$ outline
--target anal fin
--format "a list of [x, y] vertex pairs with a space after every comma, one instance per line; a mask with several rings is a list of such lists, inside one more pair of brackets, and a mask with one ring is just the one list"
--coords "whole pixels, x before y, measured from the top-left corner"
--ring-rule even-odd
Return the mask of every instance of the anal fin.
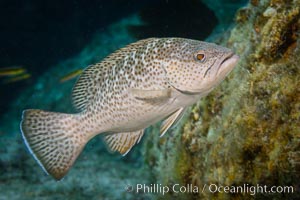
[[139, 143], [139, 142], [143, 135], [144, 131], [145, 130], [138, 130], [140, 131], [130, 132], [120, 133], [110, 134], [105, 136], [105, 140], [107, 144], [112, 151], [117, 151], [121, 153], [124, 156], [128, 153], [135, 144]]
[[179, 109], [173, 113], [162, 122], [160, 129], [160, 137], [161, 137], [166, 133], [168, 129], [177, 123], [182, 117], [186, 109], [185, 108], [181, 108]]

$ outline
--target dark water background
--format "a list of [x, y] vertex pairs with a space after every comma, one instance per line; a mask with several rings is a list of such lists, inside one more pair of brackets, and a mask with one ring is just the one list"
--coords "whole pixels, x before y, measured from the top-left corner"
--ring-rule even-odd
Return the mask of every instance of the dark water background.
[[[198, 0], [185, 1], [175, 0], [104, 0], [96, 0], [91, 3], [83, 0], [70, 1], [30, 0], [2, 0], [0, 3], [0, 68], [18, 65], [24, 66], [33, 75], [30, 79], [9, 84], [0, 84], [0, 91], [1, 96], [0, 105], [0, 114], [6, 112], [10, 102], [19, 95], [22, 89], [34, 83], [35, 79], [42, 73], [46, 71], [49, 67], [58, 63], [63, 60], [76, 55], [86, 44], [90, 42], [95, 32], [104, 31], [109, 24], [135, 13], [139, 14], [145, 25], [128, 27], [134, 37], [138, 39], [150, 37], [170, 37], [174, 36], [191, 38], [204, 40], [218, 23], [216, 16], [208, 7]], [[228, 13], [228, 19], [233, 19], [234, 11]], [[229, 1], [234, 5], [237, 0]]]
[[[95, 31], [104, 31], [109, 24], [136, 11], [143, 5], [152, 1], [142, 1], [134, 0], [126, 1], [110, 0], [104, 1], [96, 0], [89, 4], [85, 0], [69, 1], [32, 0], [28, 1], [24, 0], [2, 0], [0, 3], [0, 23], [1, 27], [0, 36], [0, 67], [7, 67], [17, 65], [21, 65], [27, 68], [33, 74], [32, 79], [3, 86], [1, 85], [0, 93], [6, 95], [1, 95], [0, 109], [0, 113], [5, 112], [8, 107], [7, 104], [21, 92], [23, 88], [33, 83], [35, 78], [41, 73], [47, 70], [50, 66], [58, 63], [59, 61], [75, 55], [90, 41]], [[119, 11], [115, 12], [116, 8]]]

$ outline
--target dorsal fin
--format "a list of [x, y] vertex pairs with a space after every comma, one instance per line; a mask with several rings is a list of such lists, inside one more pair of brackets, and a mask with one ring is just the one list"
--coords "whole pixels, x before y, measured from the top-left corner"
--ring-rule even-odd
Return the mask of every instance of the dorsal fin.
[[118, 63], [123, 63], [121, 62], [117, 62], [124, 59], [124, 57], [148, 44], [151, 40], [155, 41], [157, 38], [149, 38], [147, 39], [141, 40], [134, 43], [128, 45], [116, 51], [108, 56], [100, 62], [96, 64], [88, 66], [83, 72], [76, 83], [73, 89], [72, 98], [74, 107], [80, 111], [85, 110], [90, 101], [94, 97], [97, 90], [101, 89], [101, 85], [105, 80], [105, 74], [110, 72], [109, 70]]
[[90, 101], [94, 96], [97, 90], [101, 89], [101, 85], [105, 80], [105, 74], [109, 72], [113, 66], [121, 60], [132, 52], [148, 44], [148, 42], [156, 38], [148, 38], [150, 39], [145, 39], [128, 45], [116, 51], [108, 56], [102, 61], [96, 64], [88, 66], [83, 72], [76, 83], [73, 89], [72, 96], [73, 103], [74, 107], [80, 111], [85, 110]]
[[[83, 111], [86, 107], [88, 103], [93, 97], [95, 94], [97, 88], [96, 87], [95, 83], [97, 76], [103, 76], [104, 73], [100, 73], [102, 72], [102, 67], [99, 62], [98, 64], [88, 66], [83, 72], [82, 74], [77, 81], [73, 89], [72, 94], [72, 99], [74, 107], [80, 111]], [[101, 79], [102, 78], [98, 79], [101, 80]], [[99, 86], [100, 85], [96, 86], [99, 87]]]
[[130, 151], [133, 146], [139, 142], [143, 135], [144, 131], [145, 130], [137, 130], [139, 131], [132, 132], [118, 133], [114, 134], [110, 134], [105, 136], [105, 140], [110, 150], [119, 152], [124, 156]]

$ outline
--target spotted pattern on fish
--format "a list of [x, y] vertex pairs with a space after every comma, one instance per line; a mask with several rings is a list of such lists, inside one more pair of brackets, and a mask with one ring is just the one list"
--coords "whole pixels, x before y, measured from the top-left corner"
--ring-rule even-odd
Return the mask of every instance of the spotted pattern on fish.
[[80, 112], [72, 114], [57, 113], [31, 109], [24, 111], [21, 123], [21, 129], [24, 140], [32, 154], [45, 171], [58, 180], [66, 174], [87, 142], [97, 134], [103, 134], [109, 148], [113, 151], [117, 151], [124, 155], [135, 145], [139, 142], [144, 133], [144, 129], [164, 119], [161, 126], [160, 135], [164, 135], [168, 129], [179, 121], [187, 107], [206, 95], [228, 75], [238, 61], [238, 57], [229, 49], [210, 43], [181, 38], [149, 38], [129, 45], [120, 49], [108, 56], [102, 61], [86, 68], [78, 80], [74, 87], [72, 96], [74, 105]]

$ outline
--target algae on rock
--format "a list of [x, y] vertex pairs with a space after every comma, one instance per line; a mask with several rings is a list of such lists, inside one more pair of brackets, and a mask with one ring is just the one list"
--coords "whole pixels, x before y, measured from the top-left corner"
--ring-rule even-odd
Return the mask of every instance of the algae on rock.
[[[171, 185], [175, 183], [182, 185], [192, 184], [200, 188], [198, 193], [182, 193], [170, 192], [163, 197], [171, 199], [177, 196], [183, 199], [198, 199], [199, 197], [219, 199], [240, 198], [252, 199], [273, 198], [299, 198], [300, 158], [300, 30], [300, 0], [263, 0], [257, 1], [252, 0], [248, 5], [237, 12], [236, 19], [236, 24], [228, 38], [222, 38], [223, 44], [235, 50], [241, 58], [240, 63], [224, 82], [213, 91], [208, 97], [204, 98], [192, 107], [185, 120], [175, 129], [167, 133], [163, 138], [151, 137], [144, 144], [144, 153], [146, 161], [152, 170], [157, 182], [164, 185]], [[253, 195], [253, 193], [209, 193], [207, 186], [202, 193], [203, 186], [213, 184], [225, 186], [245, 186], [267, 185], [269, 190], [271, 186], [293, 186], [293, 194], [283, 193], [261, 193]]]

